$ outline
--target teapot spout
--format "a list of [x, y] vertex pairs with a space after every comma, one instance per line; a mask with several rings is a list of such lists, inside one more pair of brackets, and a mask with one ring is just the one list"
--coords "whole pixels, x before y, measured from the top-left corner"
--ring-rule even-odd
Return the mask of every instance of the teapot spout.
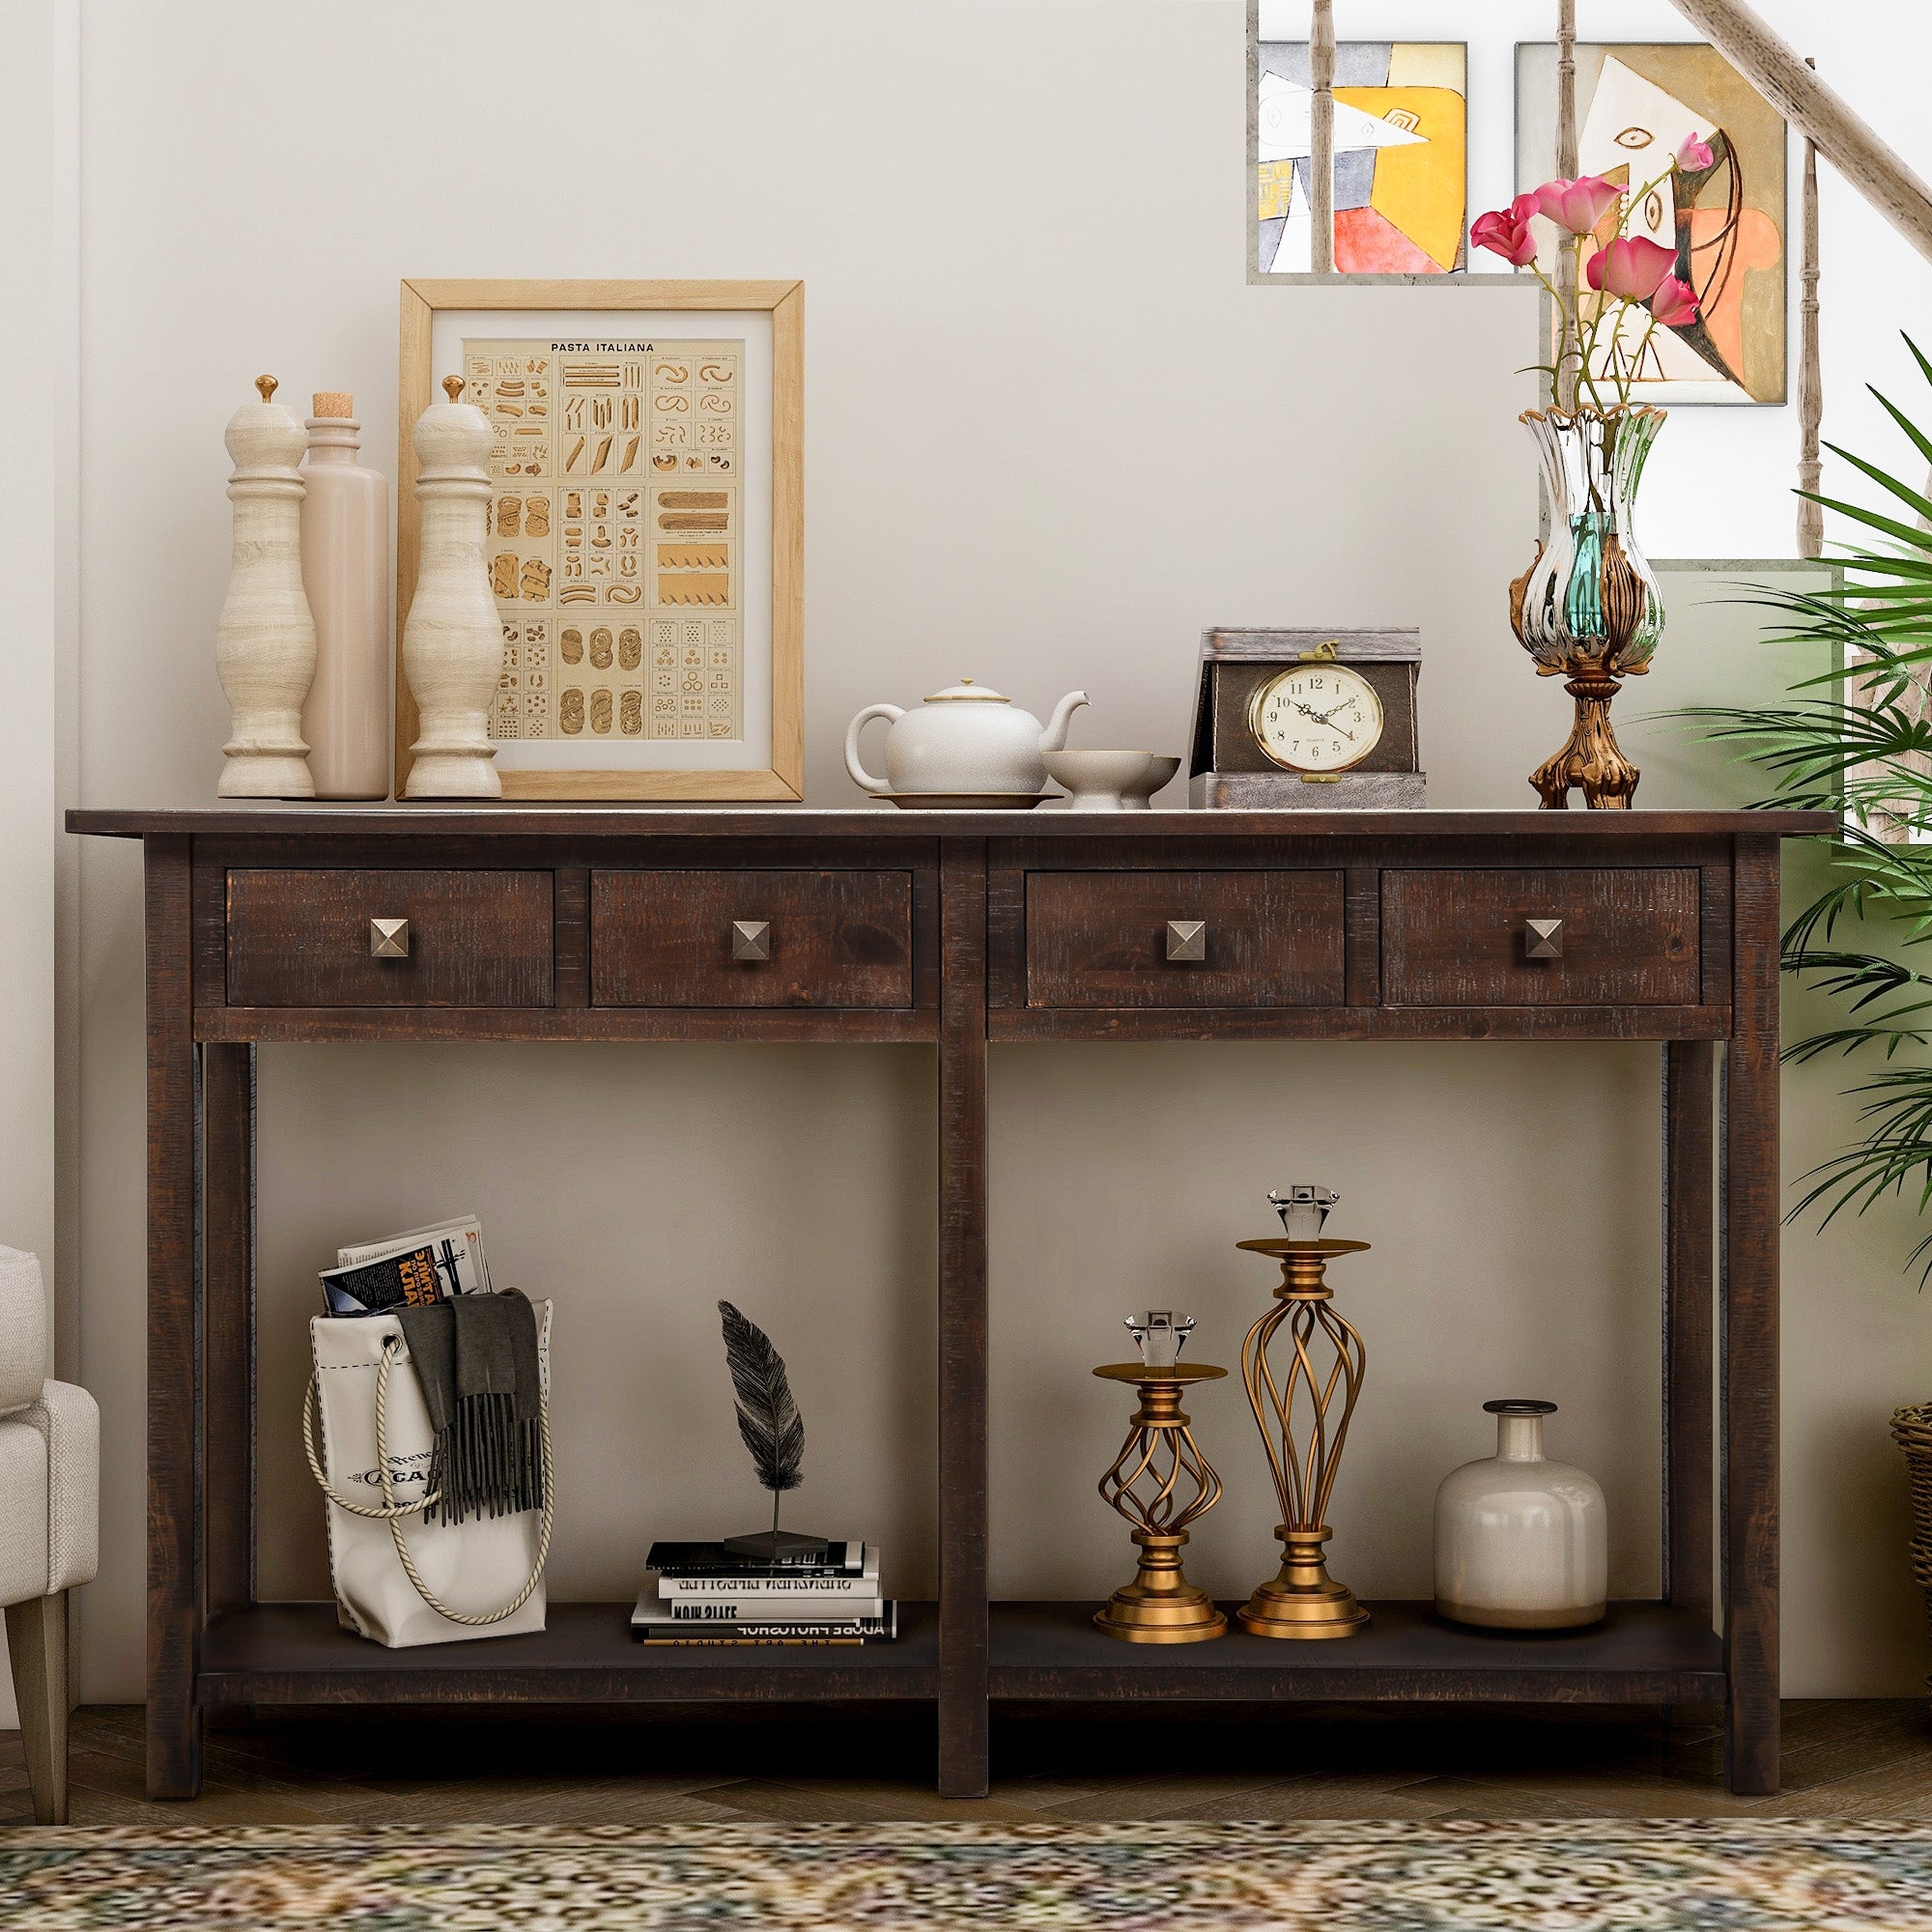
[[1057, 705], [1038, 741], [1041, 753], [1060, 752], [1065, 748], [1072, 713], [1091, 702], [1084, 691], [1074, 691], [1064, 696]]

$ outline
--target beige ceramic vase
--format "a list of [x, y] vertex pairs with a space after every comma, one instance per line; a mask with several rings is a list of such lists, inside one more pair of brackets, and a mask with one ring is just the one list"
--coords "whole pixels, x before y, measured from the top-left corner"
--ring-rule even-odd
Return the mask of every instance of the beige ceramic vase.
[[1595, 1623], [1605, 1614], [1607, 1559], [1605, 1501], [1597, 1481], [1581, 1470], [1544, 1457], [1543, 1422], [1557, 1406], [1549, 1402], [1514, 1399], [1486, 1402], [1485, 1410], [1497, 1416], [1497, 1455], [1455, 1468], [1438, 1488], [1435, 1513], [1435, 1607], [1441, 1615], [1462, 1623], [1506, 1630], [1570, 1629]]
[[390, 600], [388, 480], [358, 461], [360, 426], [347, 392], [320, 392], [313, 397], [301, 514], [302, 581], [317, 632], [317, 671], [301, 715], [317, 798], [377, 801], [389, 795], [390, 758]]

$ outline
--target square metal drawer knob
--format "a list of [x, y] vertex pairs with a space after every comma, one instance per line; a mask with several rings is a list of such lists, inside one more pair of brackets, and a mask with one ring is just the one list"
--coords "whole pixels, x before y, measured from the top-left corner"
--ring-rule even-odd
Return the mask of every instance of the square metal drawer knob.
[[731, 955], [734, 960], [761, 962], [771, 958], [770, 945], [771, 929], [770, 923], [765, 921], [734, 921], [731, 929]]
[[1528, 919], [1524, 923], [1525, 956], [1531, 960], [1554, 960], [1563, 957], [1563, 919]]
[[1166, 925], [1166, 959], [1176, 963], [1200, 963], [1206, 960], [1207, 937], [1206, 922], [1198, 920], [1171, 921]]
[[410, 921], [405, 919], [372, 917], [370, 921], [369, 949], [371, 956], [382, 959], [404, 959], [411, 955]]

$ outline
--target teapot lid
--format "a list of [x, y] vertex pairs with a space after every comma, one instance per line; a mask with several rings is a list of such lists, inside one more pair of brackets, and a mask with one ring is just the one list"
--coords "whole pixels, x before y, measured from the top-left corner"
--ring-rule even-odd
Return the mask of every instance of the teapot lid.
[[995, 703], [1009, 703], [1010, 699], [987, 687], [978, 686], [971, 677], [960, 679], [958, 683], [938, 693], [928, 695], [924, 701], [978, 701]]

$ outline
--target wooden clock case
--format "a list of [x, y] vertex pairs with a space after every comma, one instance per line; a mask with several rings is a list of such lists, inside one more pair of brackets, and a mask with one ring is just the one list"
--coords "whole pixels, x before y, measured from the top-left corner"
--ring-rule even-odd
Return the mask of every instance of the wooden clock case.
[[[1296, 810], [1422, 810], [1426, 804], [1426, 778], [1420, 768], [1417, 701], [1421, 638], [1418, 630], [1216, 629], [1204, 632], [1190, 755], [1189, 805], [1197, 809]], [[1384, 708], [1385, 727], [1378, 744], [1361, 765], [1332, 776], [1306, 776], [1279, 767], [1258, 744], [1248, 721], [1254, 692], [1284, 668], [1324, 658], [1354, 671], [1371, 685]]]

